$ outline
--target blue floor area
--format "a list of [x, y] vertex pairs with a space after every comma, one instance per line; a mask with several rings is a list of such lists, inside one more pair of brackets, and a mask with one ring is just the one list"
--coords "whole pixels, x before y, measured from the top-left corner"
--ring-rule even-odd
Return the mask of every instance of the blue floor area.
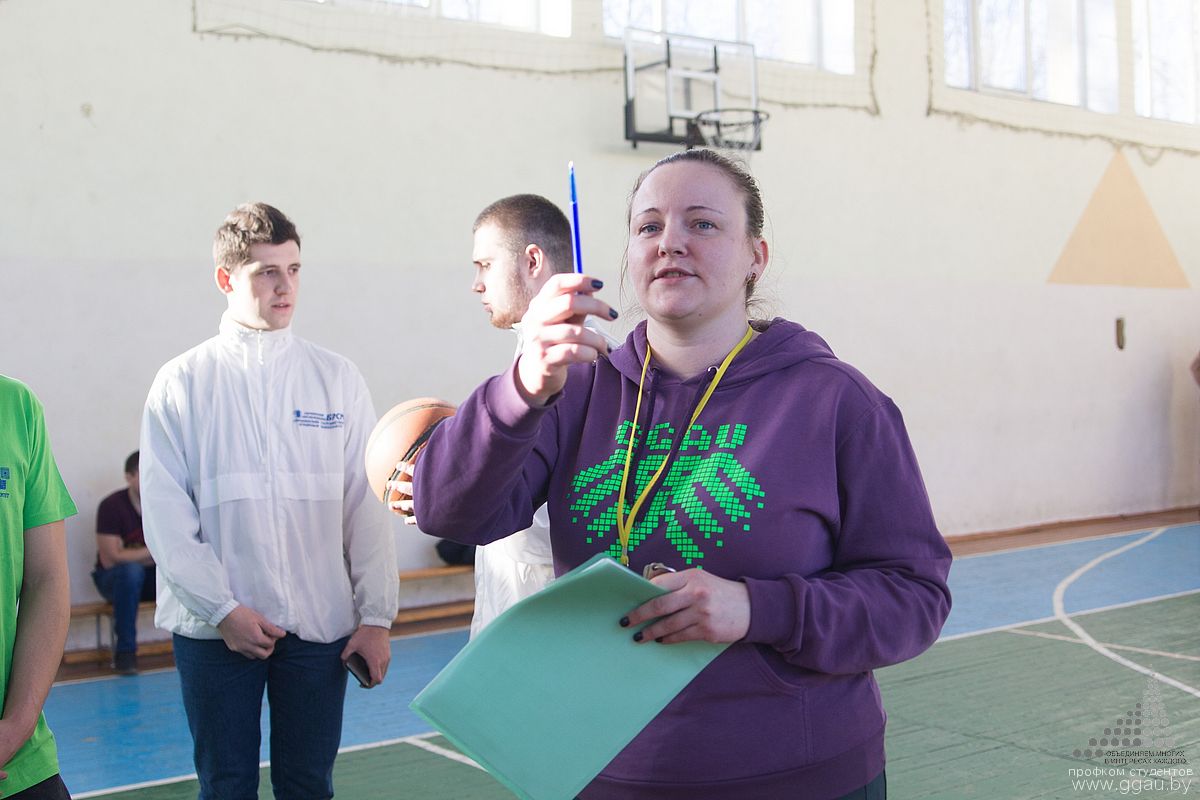
[[[46, 716], [57, 738], [62, 775], [72, 792], [79, 793], [192, 774], [191, 742], [182, 708], [177, 673], [168, 671], [131, 678], [112, 678], [54, 686], [46, 705]], [[955, 605], [942, 635], [953, 636], [1052, 617], [1051, 595], [1060, 581], [1094, 558], [1146, 535], [1142, 532], [957, 559], [949, 577]], [[342, 743], [345, 748], [429, 732], [431, 728], [408, 710], [408, 703], [467, 642], [466, 630], [393, 640], [390, 672], [383, 686], [364, 691], [352, 683], [348, 690]], [[1070, 587], [1064, 600], [1071, 613], [1200, 589], [1200, 524], [1173, 527], [1152, 541], [1099, 564]]]
[[[56, 737], [62, 778], [74, 794], [194, 773], [192, 744], [181, 702], [178, 675], [172, 670], [134, 677], [116, 677], [54, 686], [45, 707], [46, 717]], [[345, 747], [427, 733], [431, 728], [409, 710], [408, 703], [467, 642], [466, 630], [392, 640], [392, 661], [384, 685], [364, 691], [352, 680], [348, 686], [342, 742]], [[267, 759], [268, 726], [264, 712], [262, 761]]]
[[[953, 562], [949, 580], [953, 600], [952, 612], [942, 632], [943, 638], [1036, 620], [1053, 616], [1052, 595], [1057, 585], [1078, 568], [1097, 557], [1146, 535], [1149, 531], [961, 558]], [[1088, 571], [1069, 587], [1063, 599], [1068, 614], [1200, 589], [1200, 523], [1173, 527], [1155, 539], [1105, 561]]]

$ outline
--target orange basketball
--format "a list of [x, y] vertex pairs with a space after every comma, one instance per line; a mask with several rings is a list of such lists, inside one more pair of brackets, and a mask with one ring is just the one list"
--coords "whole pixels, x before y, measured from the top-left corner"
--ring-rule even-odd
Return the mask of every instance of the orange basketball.
[[432, 397], [421, 397], [398, 404], [384, 414], [377, 423], [369, 437], [365, 451], [365, 467], [369, 483], [376, 497], [385, 503], [402, 498], [400, 494], [386, 487], [386, 483], [394, 477], [397, 462], [414, 459], [438, 423], [455, 413], [457, 407], [444, 400]]

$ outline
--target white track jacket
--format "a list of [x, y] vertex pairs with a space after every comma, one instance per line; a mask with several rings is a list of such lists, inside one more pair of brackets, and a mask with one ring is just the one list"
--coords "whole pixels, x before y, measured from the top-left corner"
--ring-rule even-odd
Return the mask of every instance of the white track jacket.
[[306, 641], [329, 643], [353, 632], [360, 623], [390, 628], [398, 607], [398, 580], [392, 535], [385, 508], [371, 496], [363, 467], [364, 446], [376, 417], [365, 382], [351, 361], [292, 335], [289, 329], [271, 332], [246, 329], [224, 315], [218, 335], [162, 366], [150, 391], [142, 420], [140, 468], [144, 534], [158, 569], [156, 626], [191, 638], [220, 639], [216, 624], [241, 603]]

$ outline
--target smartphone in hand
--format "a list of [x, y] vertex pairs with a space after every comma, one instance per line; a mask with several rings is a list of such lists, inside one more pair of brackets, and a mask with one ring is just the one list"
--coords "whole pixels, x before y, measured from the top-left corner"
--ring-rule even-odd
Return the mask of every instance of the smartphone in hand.
[[358, 681], [360, 688], [368, 689], [372, 687], [369, 668], [363, 656], [359, 652], [354, 652], [348, 657], [344, 663], [345, 667], [350, 673]]

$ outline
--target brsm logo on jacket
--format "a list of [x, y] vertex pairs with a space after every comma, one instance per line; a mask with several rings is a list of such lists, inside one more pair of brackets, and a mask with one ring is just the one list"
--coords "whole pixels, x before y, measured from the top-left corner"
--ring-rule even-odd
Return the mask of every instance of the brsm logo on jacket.
[[345, 421], [343, 412], [322, 412], [304, 411], [296, 408], [293, 413], [293, 422], [298, 427], [306, 428], [335, 429], [344, 427]]
[[[692, 426], [681, 441], [677, 458], [671, 463], [634, 523], [629, 540], [630, 553], [651, 534], [661, 529], [687, 565], [699, 565], [708, 547], [724, 548], [731, 537], [749, 534], [751, 513], [764, 507], [765, 492], [755, 478], [733, 454], [746, 441], [746, 424], [722, 424], [714, 433], [698, 423]], [[615, 452], [601, 463], [584, 469], [572, 479], [570, 499], [573, 524], [584, 518], [589, 543], [609, 536], [609, 554], [619, 558], [621, 548], [616, 532], [616, 507], [633, 423], [627, 419], [618, 426]], [[630, 472], [634, 488], [629, 496], [636, 497], [669, 454], [676, 430], [667, 422], [650, 428], [641, 459]], [[638, 425], [633, 446], [638, 451], [642, 430]]]

